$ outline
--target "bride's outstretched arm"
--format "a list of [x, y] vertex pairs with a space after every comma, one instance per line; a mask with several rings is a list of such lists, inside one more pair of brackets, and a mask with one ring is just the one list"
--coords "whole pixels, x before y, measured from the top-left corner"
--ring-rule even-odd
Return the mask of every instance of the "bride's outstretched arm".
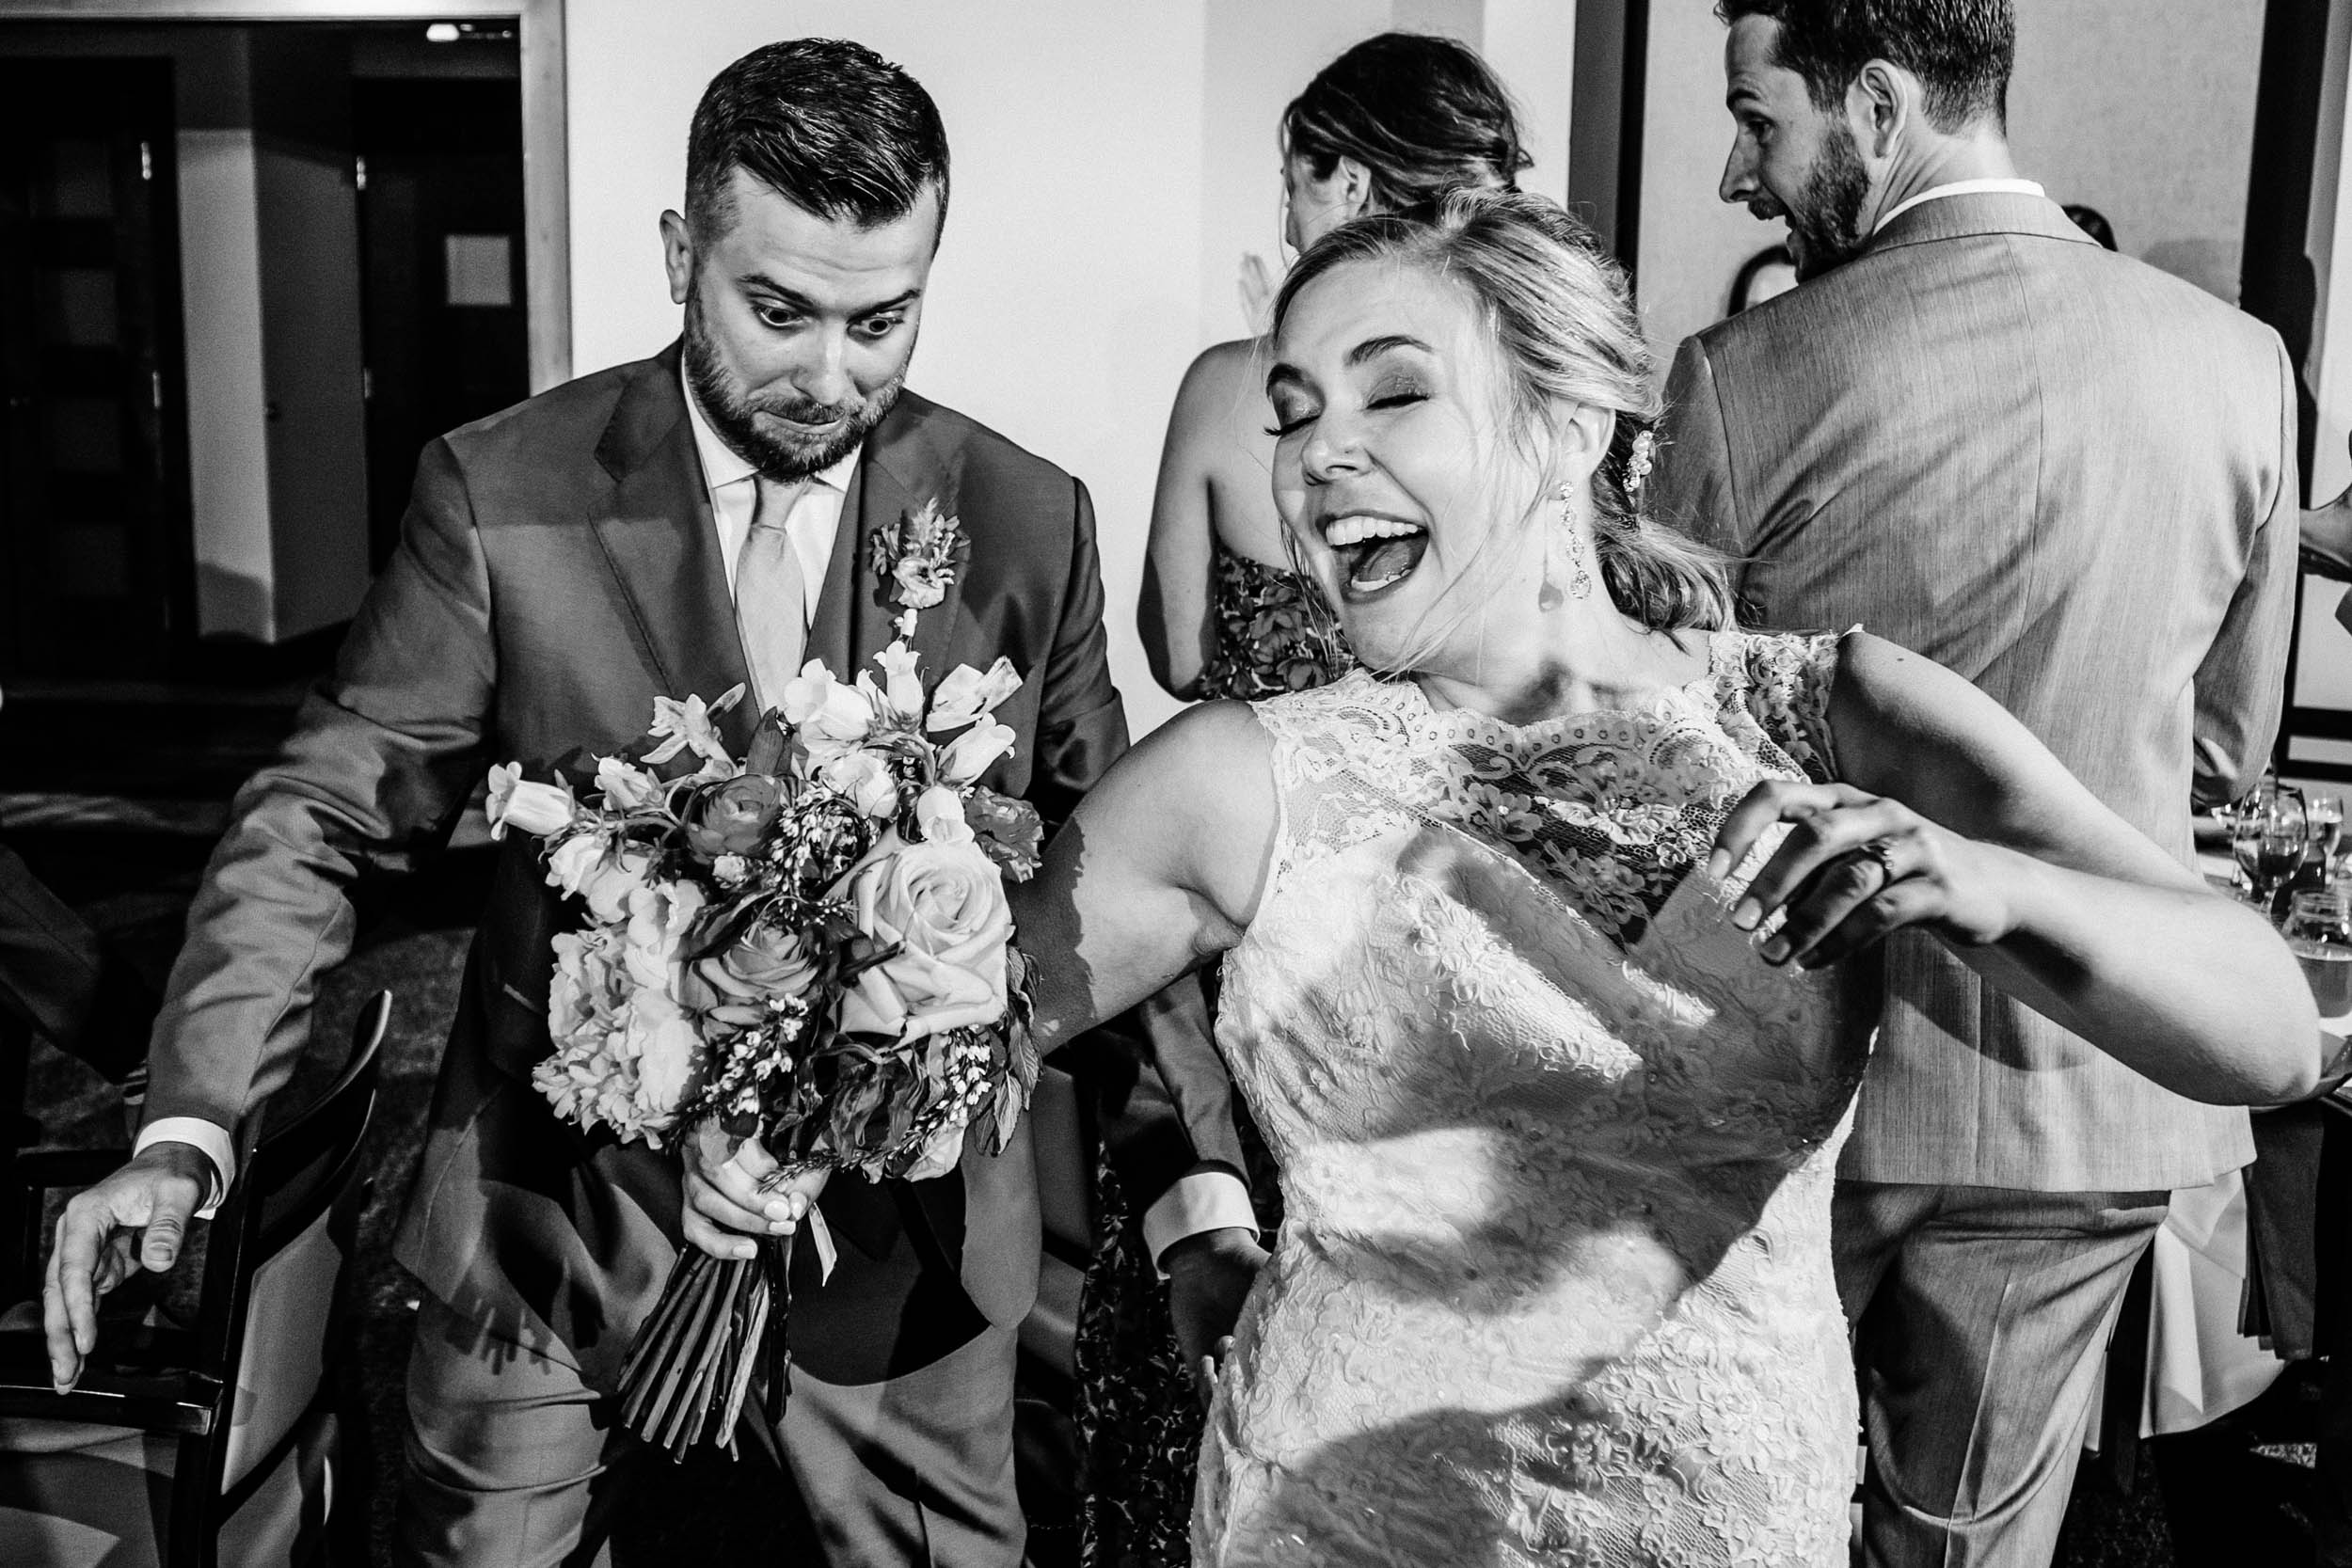
[[1214, 703], [1187, 710], [1131, 750], [1093, 787], [1052, 841], [1037, 877], [1011, 889], [1019, 945], [1032, 963], [1037, 1044], [1045, 1053], [1153, 993], [1179, 975], [1234, 945], [1254, 912], [1275, 834], [1276, 808], [1267, 738], [1246, 705]]
[[2012, 716], [1958, 674], [1874, 637], [1847, 638], [1829, 709], [1842, 783], [1826, 785], [1767, 784], [1750, 795], [1725, 822], [1711, 866], [1720, 876], [1776, 820], [1794, 824], [1732, 918], [1753, 929], [1785, 910], [1787, 921], [1758, 946], [1767, 962], [1829, 963], [1906, 925], [1927, 929], [1984, 977], [2156, 1082], [2192, 1098], [2218, 1103], [2276, 1103], [2310, 1093], [2321, 1069], [2322, 1039], [2311, 996], [2291, 952], [2257, 913], [2221, 895], [2099, 801]]

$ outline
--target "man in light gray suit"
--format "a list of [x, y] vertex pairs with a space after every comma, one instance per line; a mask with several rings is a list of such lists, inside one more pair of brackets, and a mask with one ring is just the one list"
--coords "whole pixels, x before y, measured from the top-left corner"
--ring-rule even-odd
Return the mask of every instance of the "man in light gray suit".
[[[1721, 195], [1787, 223], [1803, 286], [1694, 336], [1677, 355], [1657, 480], [1661, 515], [1730, 553], [1746, 613], [1768, 627], [1865, 626], [1960, 671], [2010, 708], [2113, 809], [2185, 859], [2192, 797], [2226, 798], [2259, 773], [2280, 714], [2297, 520], [2292, 372], [2277, 335], [2188, 286], [2094, 244], [2010, 163], [2004, 107], [2015, 30], [2009, 0], [1724, 0], [1730, 109], [1738, 128]], [[2246, 1115], [2172, 1096], [1994, 991], [1926, 941], [1897, 939], [1888, 950], [1889, 1004], [1844, 1160], [1836, 1216], [1839, 1285], [1854, 1327], [1869, 1451], [1863, 1540], [1871, 1563], [2046, 1564], [2055, 1546], [2103, 1349], [2131, 1269], [2165, 1213], [2168, 1189], [2204, 1184], [2251, 1159]]]

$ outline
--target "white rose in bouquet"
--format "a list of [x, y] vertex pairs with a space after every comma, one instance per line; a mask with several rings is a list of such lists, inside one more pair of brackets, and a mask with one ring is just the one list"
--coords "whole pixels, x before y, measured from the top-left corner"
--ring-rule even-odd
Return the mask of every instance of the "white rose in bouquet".
[[692, 1020], [668, 992], [646, 990], [637, 992], [631, 999], [626, 1022], [625, 1049], [634, 1056], [638, 1080], [632, 1113], [648, 1132], [660, 1131], [675, 1113], [693, 1078], [701, 1058], [700, 1038]]
[[834, 895], [850, 900], [857, 927], [877, 943], [898, 946], [896, 955], [862, 974], [842, 997], [839, 1028], [914, 1041], [947, 1029], [994, 1023], [1008, 1009], [1006, 950], [1013, 926], [997, 868], [973, 842], [910, 844], [892, 832], [846, 878]]

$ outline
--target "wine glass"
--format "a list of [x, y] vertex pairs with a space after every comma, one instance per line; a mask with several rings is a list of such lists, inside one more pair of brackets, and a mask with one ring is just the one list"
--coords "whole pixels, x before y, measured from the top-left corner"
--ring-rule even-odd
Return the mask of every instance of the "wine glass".
[[2262, 832], [2262, 816], [2256, 803], [2249, 801], [2228, 809], [2223, 818], [2229, 831], [2232, 856], [2235, 871], [2234, 892], [2241, 900], [2251, 903], [2256, 901], [2255, 895]]
[[[2299, 794], [2283, 788], [2258, 801], [2241, 825], [2241, 832], [2250, 830], [2254, 848], [2252, 873], [2254, 902], [2267, 911], [2276, 911], [2281, 891], [2301, 864], [2308, 837], [2305, 805]], [[2246, 863], [2241, 841], [2240, 864]]]
[[2333, 889], [2301, 891], [2295, 895], [2283, 932], [2303, 969], [2321, 1017], [2341, 1028], [2352, 1012], [2352, 895]]

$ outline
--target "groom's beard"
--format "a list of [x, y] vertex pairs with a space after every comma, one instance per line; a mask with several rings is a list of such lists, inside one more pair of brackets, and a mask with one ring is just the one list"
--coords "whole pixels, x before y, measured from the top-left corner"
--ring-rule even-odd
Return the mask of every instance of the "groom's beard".
[[1851, 127], [1838, 121], [1825, 137], [1823, 148], [1797, 201], [1788, 204], [1789, 247], [1800, 281], [1813, 278], [1854, 258], [1864, 249], [1869, 237], [1859, 230], [1862, 209], [1868, 197], [1868, 180]]
[[[690, 289], [685, 314], [684, 361], [687, 376], [707, 422], [727, 446], [769, 478], [788, 483], [826, 470], [857, 449], [892, 408], [904, 385], [903, 368], [859, 404], [826, 405], [789, 391], [754, 395], [725, 368], [704, 319], [697, 283]], [[818, 438], [800, 436], [779, 422], [785, 420], [819, 423], [846, 416], [844, 424]]]

